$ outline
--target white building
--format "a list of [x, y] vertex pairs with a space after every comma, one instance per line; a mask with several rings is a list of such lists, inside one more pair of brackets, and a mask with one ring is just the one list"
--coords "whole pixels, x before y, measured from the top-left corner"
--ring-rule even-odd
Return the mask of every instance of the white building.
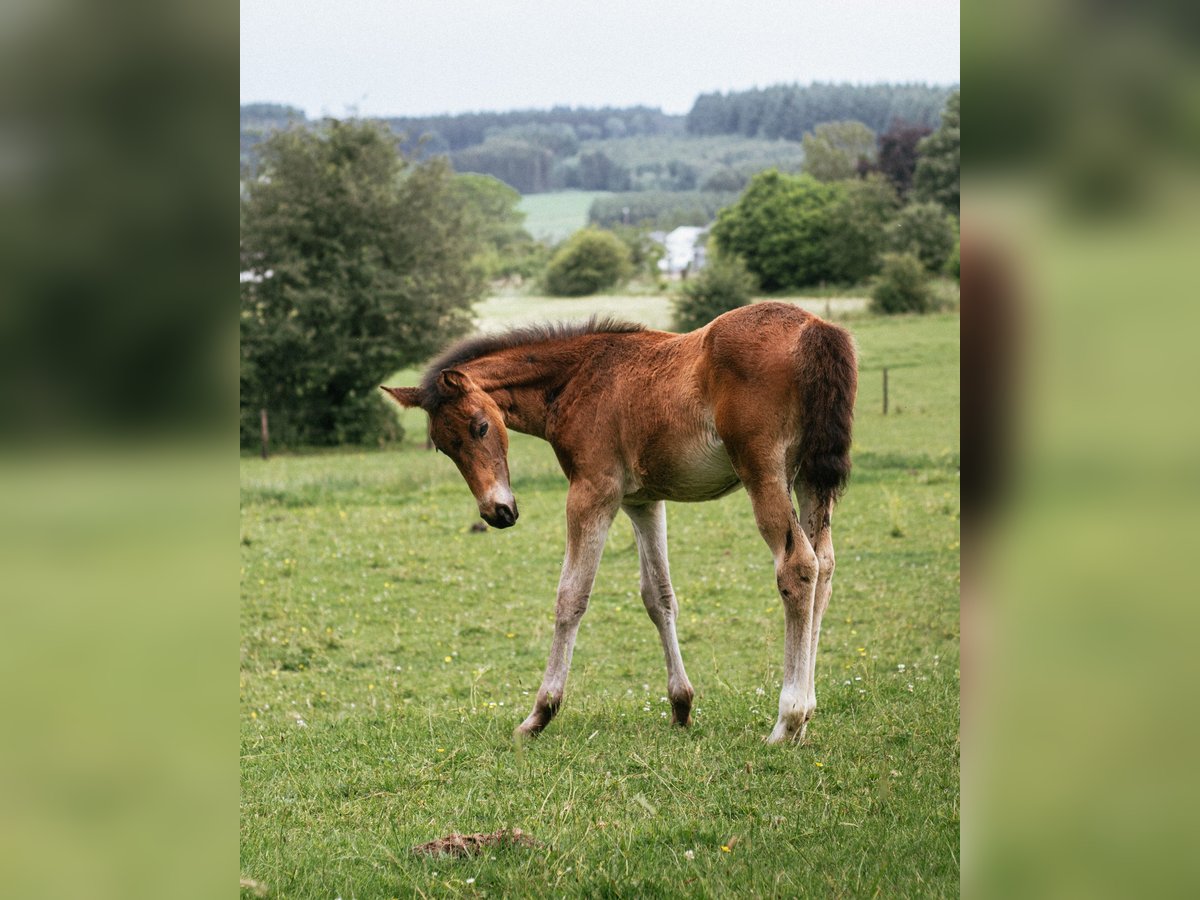
[[659, 270], [670, 277], [686, 272], [693, 273], [702, 268], [706, 260], [705, 249], [702, 242], [703, 237], [708, 231], [708, 227], [682, 226], [668, 233], [655, 232], [650, 236], [665, 246], [665, 253], [658, 263]]

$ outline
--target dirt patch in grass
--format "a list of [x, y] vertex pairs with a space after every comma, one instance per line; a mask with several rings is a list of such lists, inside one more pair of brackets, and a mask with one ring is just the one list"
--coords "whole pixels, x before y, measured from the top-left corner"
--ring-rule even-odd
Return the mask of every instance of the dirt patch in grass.
[[413, 854], [434, 855], [468, 856], [479, 852], [486, 848], [502, 846], [518, 846], [536, 848], [544, 845], [518, 828], [510, 829], [503, 829], [490, 833], [478, 833], [467, 835], [454, 833], [412, 848]]

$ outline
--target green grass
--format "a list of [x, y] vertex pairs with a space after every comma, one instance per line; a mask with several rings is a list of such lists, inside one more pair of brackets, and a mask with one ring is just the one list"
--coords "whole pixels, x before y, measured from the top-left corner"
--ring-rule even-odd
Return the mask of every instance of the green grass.
[[[546, 660], [563, 542], [565, 482], [547, 444], [517, 434], [511, 439], [511, 470], [523, 516], [513, 530], [471, 533], [476, 504], [447, 458], [420, 450], [423, 413], [405, 413], [410, 437], [399, 450], [242, 459], [241, 870], [276, 897], [525, 896], [953, 896], [958, 894], [958, 318], [851, 319], [863, 357], [853, 480], [834, 517], [838, 570], [818, 663], [818, 709], [805, 746], [767, 747], [760, 741], [773, 724], [780, 681], [783, 623], [770, 560], [742, 491], [714, 503], [669, 506], [672, 570], [681, 605], [680, 639], [697, 698], [690, 731], [669, 727], [661, 649], [637, 595], [637, 564], [631, 529], [622, 517], [612, 528], [588, 615], [582, 625], [564, 708], [543, 736], [527, 746], [514, 745], [509, 734], [527, 712]], [[418, 858], [408, 848], [454, 831], [486, 831], [519, 826], [546, 844], [542, 850], [506, 849], [463, 860]], [[880, 412], [882, 365], [890, 366], [891, 415]]]
[[539, 194], [523, 195], [518, 206], [519, 210], [526, 214], [525, 228], [535, 239], [559, 242], [587, 224], [589, 210], [594, 198], [609, 195], [605, 192], [571, 190]]

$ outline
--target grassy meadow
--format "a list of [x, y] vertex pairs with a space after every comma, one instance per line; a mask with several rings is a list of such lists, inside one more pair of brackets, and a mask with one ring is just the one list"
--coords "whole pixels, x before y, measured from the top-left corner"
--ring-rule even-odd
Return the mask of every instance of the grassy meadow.
[[522, 195], [518, 208], [526, 215], [524, 225], [529, 234], [539, 240], [560, 241], [587, 224], [589, 210], [596, 197], [607, 196], [607, 192], [570, 190], [547, 193]]
[[[957, 897], [959, 852], [958, 745], [958, 317], [847, 318], [861, 349], [854, 478], [833, 519], [838, 568], [818, 661], [818, 709], [803, 746], [767, 747], [761, 741], [774, 723], [782, 663], [783, 619], [769, 553], [759, 537], [744, 492], [707, 504], [668, 505], [672, 572], [681, 607], [679, 631], [684, 660], [697, 693], [691, 730], [671, 728], [658, 635], [641, 606], [632, 530], [623, 516], [614, 523], [579, 640], [563, 709], [541, 738], [522, 746], [511, 739], [540, 682], [553, 625], [554, 592], [563, 551], [565, 482], [548, 444], [514, 433], [509, 462], [522, 517], [515, 529], [475, 533], [475, 502], [447, 457], [423, 450], [423, 413], [403, 413], [408, 435], [401, 448], [242, 459], [241, 873], [270, 897], [851, 897]], [[484, 832], [519, 827], [543, 844], [535, 849], [508, 847], [461, 859], [413, 855], [409, 848], [453, 832]], [[881, 366], [889, 366], [891, 414], [881, 415]], [[631, 317], [654, 298], [627, 298]]]

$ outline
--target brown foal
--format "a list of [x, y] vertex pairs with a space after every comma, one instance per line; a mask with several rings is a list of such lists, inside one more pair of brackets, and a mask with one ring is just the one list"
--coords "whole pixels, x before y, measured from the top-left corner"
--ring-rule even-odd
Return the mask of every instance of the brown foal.
[[[822, 617], [830, 600], [834, 562], [831, 509], [849, 474], [852, 415], [858, 374], [852, 338], [842, 329], [787, 303], [763, 302], [728, 312], [697, 331], [679, 335], [606, 320], [575, 326], [536, 327], [469, 339], [444, 352], [430, 367], [419, 388], [383, 388], [403, 405], [427, 410], [433, 443], [455, 462], [476, 499], [482, 519], [500, 529], [515, 524], [519, 512], [509, 484], [507, 428], [548, 440], [568, 480], [566, 554], [557, 594], [555, 627], [547, 667], [531, 713], [516, 730], [533, 736], [548, 724], [561, 705], [577, 631], [586, 609], [609, 526], [620, 509], [632, 520], [639, 552], [641, 597], [661, 639], [667, 666], [667, 687], [677, 725], [689, 725], [693, 693], [676, 637], [677, 603], [668, 572], [665, 501], [711, 501], [743, 485], [749, 494], [760, 533], [774, 555], [776, 579], [785, 615], [785, 654], [778, 720], [767, 741], [801, 740], [816, 704], [814, 667]], [[792, 503], [793, 486], [798, 499], [799, 516]]]

